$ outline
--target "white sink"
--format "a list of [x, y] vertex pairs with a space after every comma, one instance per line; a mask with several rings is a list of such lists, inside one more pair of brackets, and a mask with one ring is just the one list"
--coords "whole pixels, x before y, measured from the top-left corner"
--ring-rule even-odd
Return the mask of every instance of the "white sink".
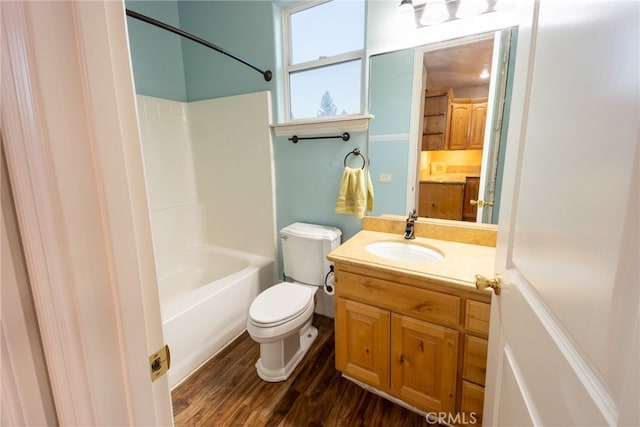
[[443, 254], [436, 250], [412, 243], [398, 242], [377, 242], [366, 245], [365, 249], [369, 252], [377, 256], [391, 260], [397, 261], [414, 262], [435, 262], [444, 258]]

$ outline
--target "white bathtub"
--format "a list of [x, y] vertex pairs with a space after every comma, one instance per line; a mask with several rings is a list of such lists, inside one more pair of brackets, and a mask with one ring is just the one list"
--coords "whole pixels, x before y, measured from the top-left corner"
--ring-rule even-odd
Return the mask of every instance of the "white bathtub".
[[275, 263], [273, 259], [213, 246], [201, 246], [184, 252], [179, 255], [156, 260], [164, 337], [171, 350], [171, 367], [168, 373], [169, 386], [173, 388], [204, 362], [219, 351], [245, 330], [250, 304], [259, 293], [275, 282]]

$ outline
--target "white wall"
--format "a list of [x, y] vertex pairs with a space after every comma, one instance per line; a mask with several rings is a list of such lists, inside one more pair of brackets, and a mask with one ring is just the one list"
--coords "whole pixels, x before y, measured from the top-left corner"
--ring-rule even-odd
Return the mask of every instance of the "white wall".
[[275, 226], [272, 141], [269, 125], [271, 121], [270, 96], [269, 91], [187, 103], [139, 95], [137, 99], [155, 255], [157, 260], [199, 245], [210, 244], [275, 258], [277, 253]]

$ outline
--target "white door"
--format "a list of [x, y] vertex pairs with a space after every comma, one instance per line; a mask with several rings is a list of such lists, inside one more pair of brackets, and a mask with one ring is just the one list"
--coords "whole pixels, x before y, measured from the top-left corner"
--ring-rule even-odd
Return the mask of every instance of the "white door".
[[640, 425], [638, 381], [639, 289], [639, 116], [640, 4], [636, 1], [544, 1], [529, 4], [520, 27], [512, 110], [498, 240], [496, 270], [504, 279], [501, 295], [493, 297], [485, 410], [485, 425], [558, 425], [567, 426]]
[[[18, 225], [9, 230], [22, 242], [38, 325], [25, 325], [41, 339], [48, 372], [33, 371], [29, 363], [3, 364], [2, 390], [6, 390], [5, 377], [19, 384], [11, 389], [38, 392], [35, 382], [44, 387], [49, 380], [59, 425], [172, 425], [171, 399], [166, 375], [152, 382], [148, 357], [164, 345], [156, 279], [131, 71], [125, 25], [124, 3], [112, 1], [0, 2], [1, 137]], [[2, 405], [15, 408], [30, 396], [14, 396], [8, 401], [3, 394]], [[21, 420], [13, 412], [1, 420]], [[25, 309], [15, 307], [18, 316]]]
[[[511, 29], [506, 29], [495, 33], [489, 90], [488, 105], [485, 130], [480, 179], [479, 186], [480, 190], [477, 199], [487, 202], [494, 202], [498, 169], [498, 157], [500, 149], [502, 131], [502, 124], [507, 86], [507, 71], [509, 67], [509, 54], [511, 43]], [[478, 204], [476, 217], [478, 223], [491, 223], [493, 204], [489, 205]]]

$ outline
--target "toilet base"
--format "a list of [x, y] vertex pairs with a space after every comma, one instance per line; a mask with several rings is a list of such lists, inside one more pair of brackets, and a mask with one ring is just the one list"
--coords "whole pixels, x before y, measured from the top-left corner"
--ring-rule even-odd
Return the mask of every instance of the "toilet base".
[[257, 372], [260, 378], [268, 382], [278, 382], [287, 380], [291, 374], [303, 358], [316, 338], [318, 334], [317, 328], [311, 325], [311, 321], [302, 328], [299, 334], [294, 334], [279, 341], [270, 343], [260, 343], [260, 358], [256, 363]]

